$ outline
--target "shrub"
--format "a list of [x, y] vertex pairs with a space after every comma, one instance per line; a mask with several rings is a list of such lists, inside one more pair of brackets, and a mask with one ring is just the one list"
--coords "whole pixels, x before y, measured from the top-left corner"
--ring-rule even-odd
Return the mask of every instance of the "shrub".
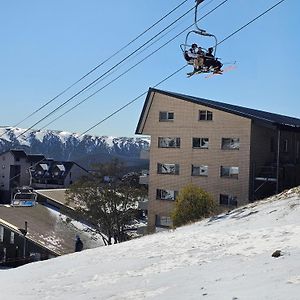
[[171, 214], [172, 221], [174, 227], [178, 227], [184, 225], [188, 223], [197, 221], [203, 218], [208, 217], [213, 214], [217, 210], [217, 206], [211, 195], [202, 189], [193, 184], [189, 184], [180, 190], [179, 194], [175, 202], [175, 207]]

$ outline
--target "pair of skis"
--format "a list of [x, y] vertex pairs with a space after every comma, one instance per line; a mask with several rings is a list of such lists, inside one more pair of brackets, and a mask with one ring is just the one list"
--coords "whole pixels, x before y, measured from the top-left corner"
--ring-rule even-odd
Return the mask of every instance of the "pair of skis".
[[[207, 79], [213, 77], [217, 75], [221, 75], [227, 72], [235, 69], [236, 67], [235, 63], [232, 65], [230, 65], [226, 67], [222, 70], [221, 71], [213, 72], [209, 74], [206, 76], [204, 77]], [[195, 71], [188, 73], [187, 72], [187, 76], [188, 78], [192, 76], [197, 74], [201, 74], [203, 72], [200, 70], [196, 71]]]
[[236, 65], [234, 64], [235, 65], [231, 65], [226, 67], [220, 72], [212, 73], [204, 77], [207, 79], [213, 77], [217, 75], [221, 75], [229, 71], [231, 71], [235, 69], [236, 69]]

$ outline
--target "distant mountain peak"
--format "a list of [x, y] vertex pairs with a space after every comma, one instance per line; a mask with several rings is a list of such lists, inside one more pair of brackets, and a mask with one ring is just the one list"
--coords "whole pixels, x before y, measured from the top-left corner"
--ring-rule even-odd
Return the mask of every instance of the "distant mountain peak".
[[[53, 130], [28, 130], [21, 128], [0, 126], [0, 153], [1, 153], [10, 149], [23, 149], [26, 153], [31, 154], [42, 153], [47, 157], [51, 157], [57, 160], [68, 160], [81, 161], [88, 156], [93, 156], [97, 161], [99, 157], [99, 161], [106, 160], [114, 156], [126, 159], [139, 159], [139, 154], [142, 149], [149, 147], [150, 142], [149, 138], [101, 136], [85, 135], [81, 136], [80, 134], [63, 131]], [[23, 131], [25, 135], [20, 135]]]

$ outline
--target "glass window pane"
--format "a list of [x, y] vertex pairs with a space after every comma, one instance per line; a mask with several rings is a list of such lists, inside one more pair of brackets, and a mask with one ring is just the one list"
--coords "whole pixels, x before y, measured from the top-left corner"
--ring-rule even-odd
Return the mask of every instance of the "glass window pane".
[[212, 112], [208, 111], [207, 111], [207, 120], [211, 120], [213, 119], [212, 115], [213, 117]]

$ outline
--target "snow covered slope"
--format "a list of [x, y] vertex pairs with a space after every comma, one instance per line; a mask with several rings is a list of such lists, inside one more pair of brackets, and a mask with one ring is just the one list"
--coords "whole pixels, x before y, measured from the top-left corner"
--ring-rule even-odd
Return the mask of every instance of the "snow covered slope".
[[[112, 300], [127, 299], [155, 299], [190, 300], [194, 299], [225, 300], [262, 300], [266, 299], [279, 300], [300, 300], [300, 188], [296, 188], [269, 199], [240, 208], [212, 219], [203, 221], [171, 231], [158, 233], [117, 245], [88, 250], [42, 262], [34, 263], [12, 270], [0, 270], [1, 298], [8, 300], [66, 299], [108, 299]], [[271, 255], [276, 250], [281, 250], [282, 256], [276, 258]]]

